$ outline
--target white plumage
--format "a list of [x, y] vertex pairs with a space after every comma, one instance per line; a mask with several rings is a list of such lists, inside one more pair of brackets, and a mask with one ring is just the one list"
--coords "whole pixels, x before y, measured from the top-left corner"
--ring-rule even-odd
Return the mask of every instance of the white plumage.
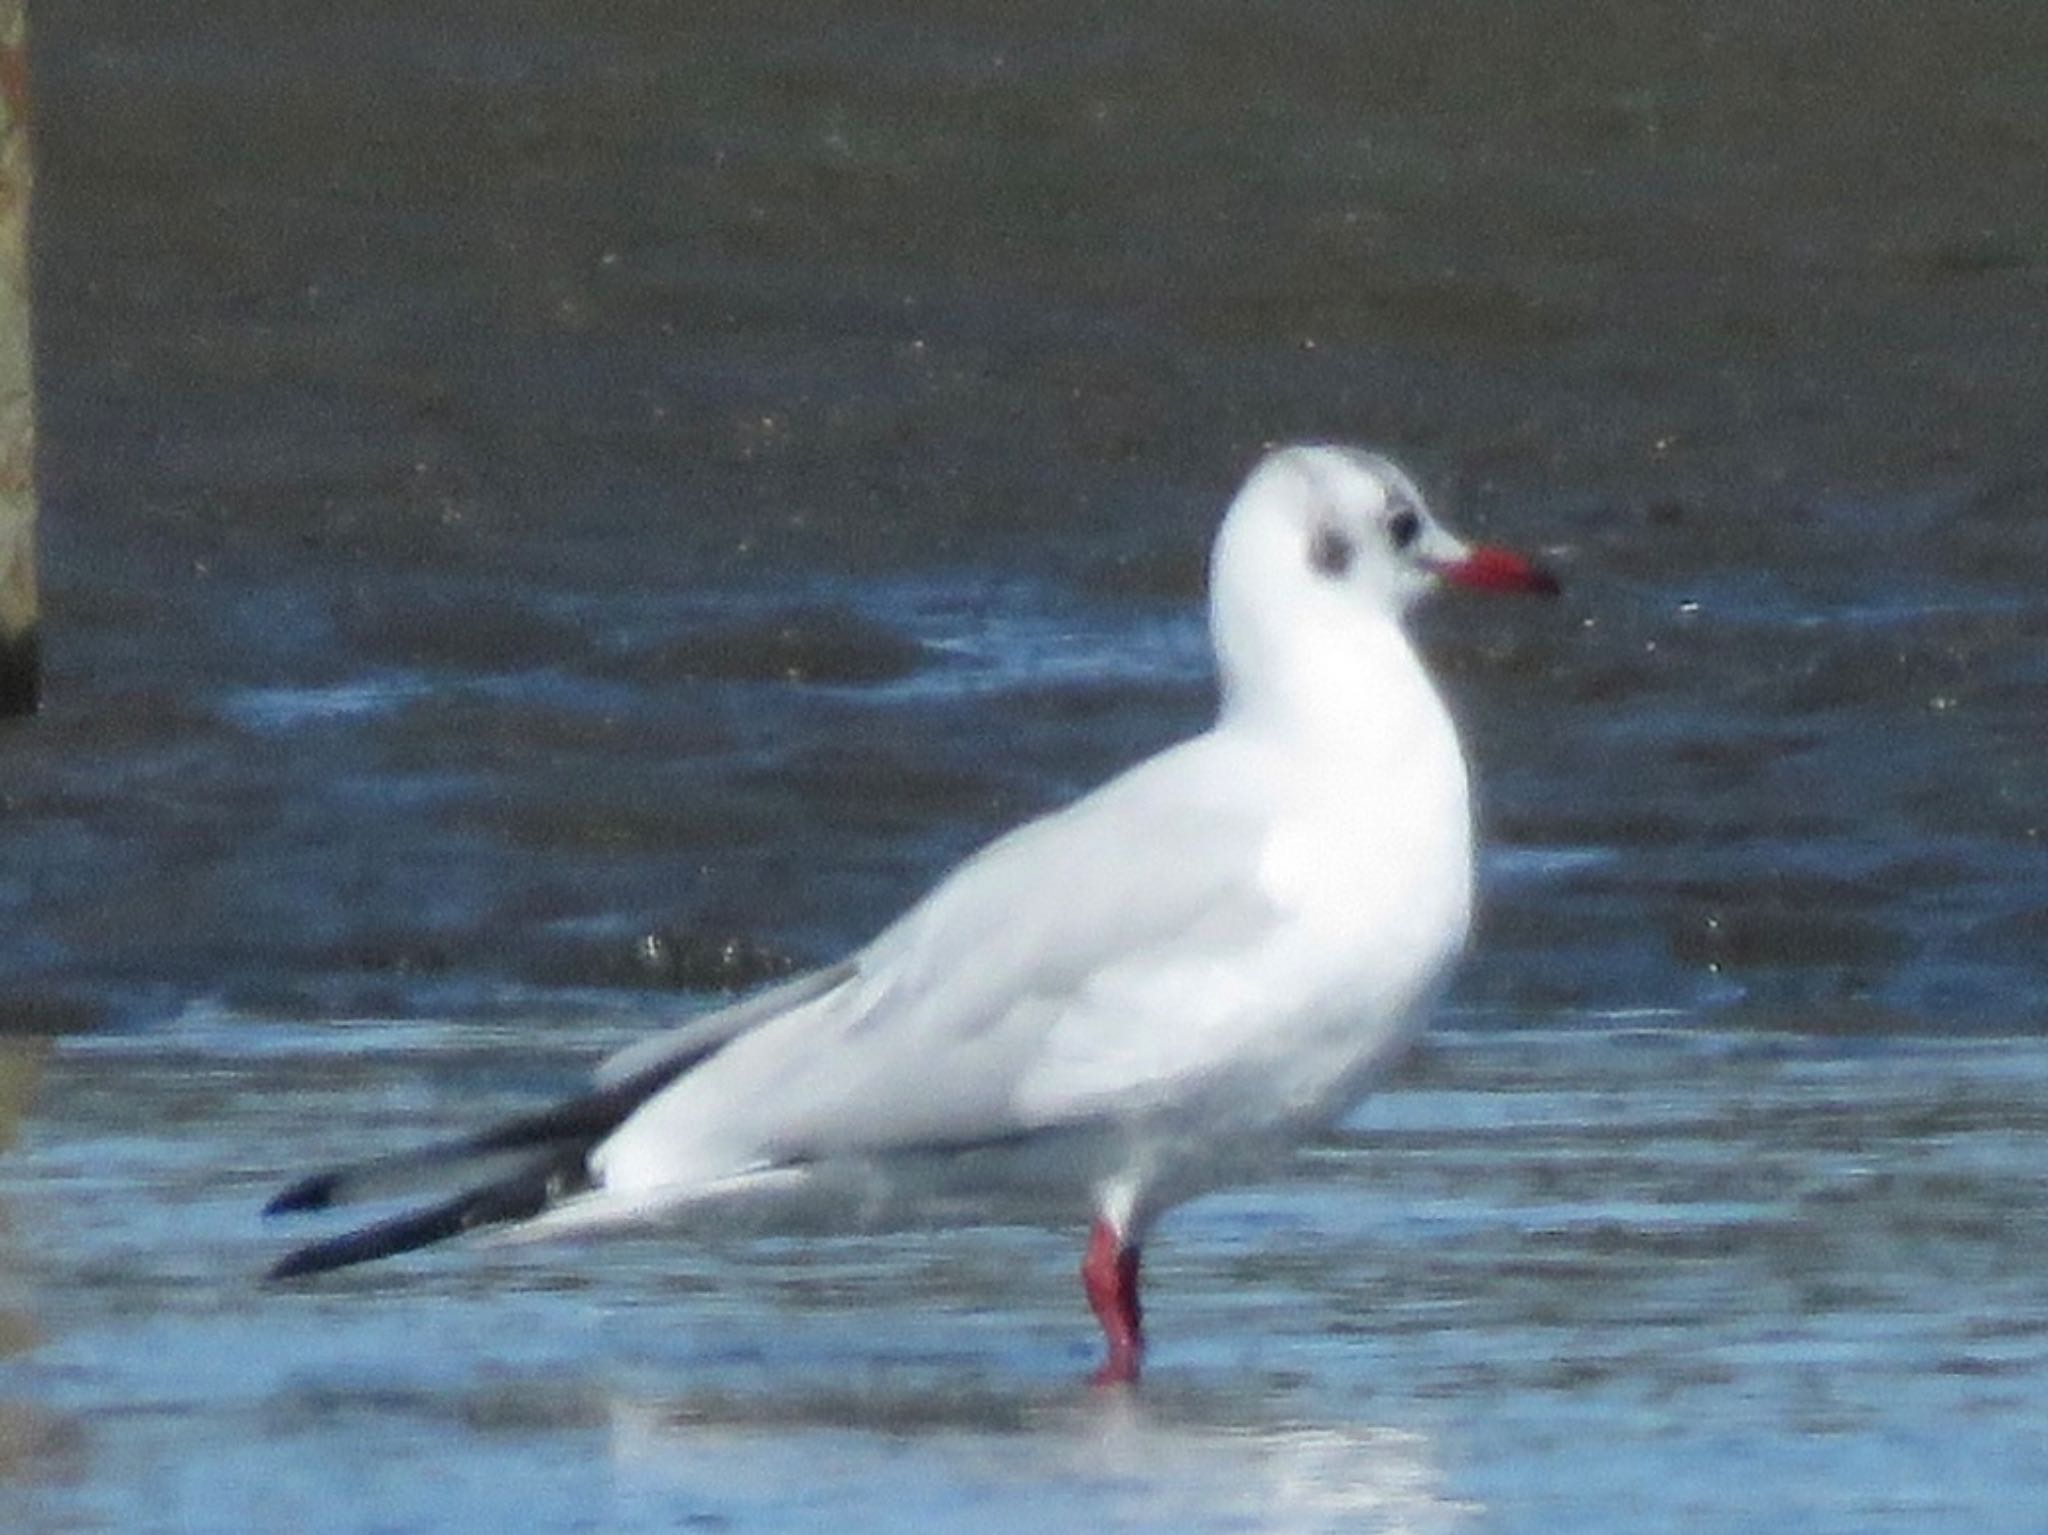
[[1413, 483], [1385, 458], [1341, 446], [1278, 450], [1257, 467], [1227, 513], [1211, 558], [1211, 621], [1223, 697], [1213, 728], [1138, 765], [1071, 806], [1015, 830], [967, 861], [847, 961], [630, 1048], [599, 1068], [594, 1097], [451, 1148], [308, 1179], [273, 1205], [287, 1210], [333, 1203], [406, 1159], [447, 1166], [471, 1154], [525, 1151], [545, 1161], [546, 1188], [527, 1198], [517, 1176], [421, 1215], [301, 1250], [279, 1272], [309, 1273], [502, 1220], [514, 1236], [710, 1220], [852, 1224], [1088, 1211], [1096, 1221], [1087, 1285], [1110, 1346], [1103, 1379], [1132, 1379], [1138, 1362], [1137, 1248], [1154, 1217], [1178, 1200], [1250, 1175], [1349, 1108], [1427, 1017], [1466, 941], [1472, 897], [1472, 834], [1466, 768], [1453, 723], [1401, 625], [1411, 603], [1442, 580], [1495, 589], [1555, 591], [1551, 577], [1513, 554], [1465, 546], [1435, 523]]

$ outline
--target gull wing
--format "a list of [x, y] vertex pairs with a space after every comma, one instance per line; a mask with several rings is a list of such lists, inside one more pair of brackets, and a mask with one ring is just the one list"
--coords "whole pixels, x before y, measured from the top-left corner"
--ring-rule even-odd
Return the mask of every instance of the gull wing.
[[777, 1162], [987, 1140], [1116, 1111], [1172, 1090], [1177, 1077], [1210, 1059], [1204, 1022], [1241, 1000], [1222, 980], [1247, 953], [1258, 953], [1285, 920], [1259, 877], [1270, 824], [1258, 786], [1262, 759], [1211, 734], [1144, 763], [1073, 806], [1012, 831], [966, 862], [854, 958], [855, 974], [824, 995], [759, 1023], [649, 1100], [594, 1152], [592, 1164], [607, 1187], [674, 1185]]

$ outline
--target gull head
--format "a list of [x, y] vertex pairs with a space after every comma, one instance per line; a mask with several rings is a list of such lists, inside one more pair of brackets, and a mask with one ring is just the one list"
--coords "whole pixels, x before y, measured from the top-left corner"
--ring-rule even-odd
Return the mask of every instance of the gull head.
[[1438, 523], [1410, 476], [1384, 456], [1345, 445], [1290, 446], [1272, 452], [1254, 469], [1225, 516], [1211, 560], [1211, 615], [1226, 697], [1308, 681], [1297, 674], [1341, 665], [1346, 652], [1358, 653], [1371, 636], [1398, 629], [1401, 618], [1421, 597], [1445, 584], [1486, 591], [1556, 595], [1559, 583], [1543, 566], [1504, 549], [1465, 543]]

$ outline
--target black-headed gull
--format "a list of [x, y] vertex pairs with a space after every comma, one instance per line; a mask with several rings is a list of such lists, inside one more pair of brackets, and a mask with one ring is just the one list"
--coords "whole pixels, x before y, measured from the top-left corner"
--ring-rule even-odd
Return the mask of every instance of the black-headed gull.
[[1402, 626], [1407, 609], [1438, 584], [1551, 594], [1556, 580], [1520, 555], [1464, 544], [1436, 523], [1411, 479], [1383, 456], [1321, 444], [1276, 450], [1255, 468], [1226, 515], [1212, 551], [1210, 617], [1222, 693], [1215, 725], [981, 850], [856, 954], [634, 1046], [602, 1063], [588, 1094], [457, 1142], [370, 1160], [303, 1180], [275, 1198], [269, 1213], [315, 1209], [449, 1175], [471, 1185], [445, 1202], [295, 1250], [271, 1272], [284, 1279], [383, 1257], [484, 1226], [552, 1236], [667, 1225], [974, 1221], [1089, 1209], [1094, 1221], [1081, 1276], [1108, 1349], [1098, 1380], [1134, 1380], [1140, 1355], [1139, 1244], [1162, 1211], [1193, 1195], [1252, 1177], [1350, 1108], [1423, 1022], [1466, 943], [1472, 895], [1472, 832], [1466, 765], [1452, 721]]

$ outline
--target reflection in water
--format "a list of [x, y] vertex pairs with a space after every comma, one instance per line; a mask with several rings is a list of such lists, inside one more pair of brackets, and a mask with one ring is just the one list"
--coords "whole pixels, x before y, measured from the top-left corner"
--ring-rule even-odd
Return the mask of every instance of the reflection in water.
[[[75, 1417], [56, 1414], [31, 1403], [0, 1399], [0, 1487], [77, 1478], [81, 1461], [82, 1426]], [[0, 1037], [0, 1156], [13, 1151], [24, 1118], [33, 1103], [50, 1041], [32, 1037]], [[0, 1204], [0, 1360], [27, 1353], [41, 1341], [26, 1302], [29, 1290], [17, 1252], [17, 1232], [9, 1211]]]
[[1261, 1423], [1200, 1410], [1216, 1404], [1121, 1391], [1023, 1402], [938, 1388], [930, 1395], [844, 1394], [773, 1400], [697, 1395], [660, 1402], [615, 1397], [611, 1407], [613, 1460], [623, 1475], [706, 1503], [735, 1519], [754, 1501], [785, 1504], [791, 1484], [807, 1486], [820, 1505], [884, 1504], [905, 1519], [973, 1510], [978, 1528], [1059, 1528], [1102, 1523], [1121, 1529], [1262, 1531], [1439, 1531], [1460, 1528], [1480, 1513], [1477, 1505], [1448, 1498], [1430, 1440], [1406, 1429], [1350, 1424]]
[[[50, 1041], [32, 1037], [0, 1037], [0, 1156], [10, 1152], [16, 1144], [23, 1118], [32, 1104]], [[15, 1256], [15, 1228], [8, 1209], [0, 1204], [0, 1358], [15, 1355], [33, 1346], [37, 1338], [25, 1306], [26, 1291]]]

